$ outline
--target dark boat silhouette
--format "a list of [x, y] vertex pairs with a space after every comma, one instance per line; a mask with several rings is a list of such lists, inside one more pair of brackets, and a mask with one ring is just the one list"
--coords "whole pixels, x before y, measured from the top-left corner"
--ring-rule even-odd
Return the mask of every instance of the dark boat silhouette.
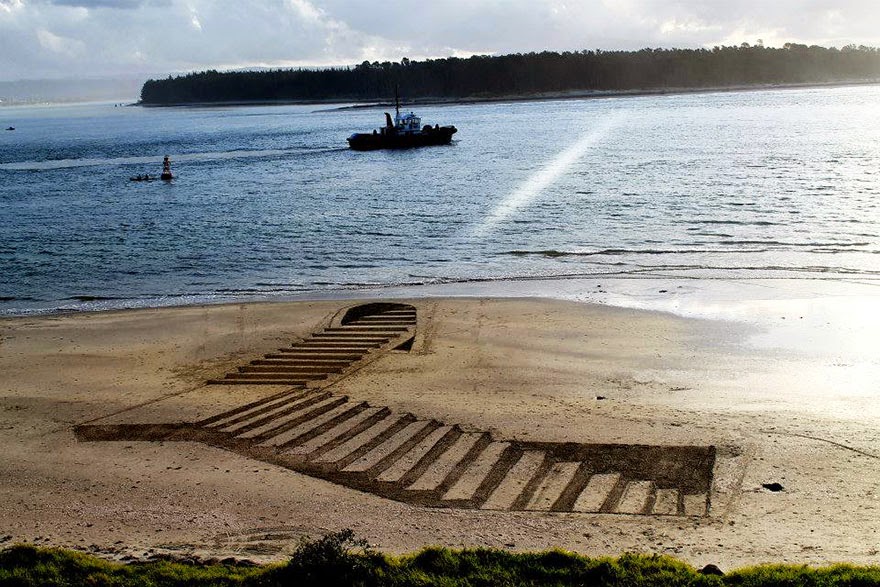
[[353, 133], [347, 140], [351, 149], [360, 151], [382, 149], [399, 149], [449, 144], [453, 134], [457, 132], [456, 126], [426, 125], [422, 128], [420, 118], [412, 112], [401, 115], [399, 101], [399, 97], [396, 91], [395, 102], [396, 113], [393, 120], [389, 113], [385, 113], [386, 125], [381, 128], [370, 133]]

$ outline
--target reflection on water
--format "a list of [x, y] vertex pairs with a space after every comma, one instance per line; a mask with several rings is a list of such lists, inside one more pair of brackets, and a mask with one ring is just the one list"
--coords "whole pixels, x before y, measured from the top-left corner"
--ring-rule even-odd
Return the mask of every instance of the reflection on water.
[[611, 117], [607, 118], [597, 125], [588, 125], [594, 127], [584, 136], [556, 156], [544, 167], [535, 173], [513, 192], [508, 196], [504, 197], [485, 221], [477, 226], [476, 234], [481, 236], [501, 222], [505, 221], [515, 214], [522, 208], [534, 202], [535, 199], [547, 191], [550, 186], [584, 156], [588, 149], [600, 142], [608, 133], [620, 117], [620, 113], [614, 113]]

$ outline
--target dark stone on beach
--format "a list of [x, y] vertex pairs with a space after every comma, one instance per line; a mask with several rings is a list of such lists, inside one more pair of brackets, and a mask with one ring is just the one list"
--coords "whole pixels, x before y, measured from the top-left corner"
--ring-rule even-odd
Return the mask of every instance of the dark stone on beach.
[[224, 565], [228, 567], [254, 567], [258, 564], [249, 559], [244, 558], [238, 559], [232, 556], [227, 557], [219, 560], [213, 559], [215, 562], [219, 562], [219, 564]]
[[708, 564], [698, 571], [700, 574], [707, 575], [723, 576], [724, 572], [717, 566], [713, 564]]
[[150, 555], [148, 560], [151, 562], [157, 562], [161, 561], [166, 562], [179, 562], [180, 557], [167, 553], [154, 553]]
[[777, 482], [769, 483], [762, 484], [762, 487], [772, 492], [778, 492], [783, 490], [785, 488], [781, 484]]
[[663, 290], [659, 290], [659, 293], [668, 293], [668, 290], [662, 289]]
[[603, 400], [607, 399], [606, 396], [596, 396], [596, 400]]

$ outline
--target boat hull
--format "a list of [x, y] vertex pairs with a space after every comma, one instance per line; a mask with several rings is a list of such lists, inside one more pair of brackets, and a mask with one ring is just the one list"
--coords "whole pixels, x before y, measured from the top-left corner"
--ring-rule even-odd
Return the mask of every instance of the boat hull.
[[450, 144], [453, 134], [458, 130], [453, 126], [446, 126], [438, 128], [433, 128], [415, 133], [384, 133], [380, 134], [356, 133], [350, 136], [347, 140], [351, 149], [362, 151], [385, 149], [401, 149]]

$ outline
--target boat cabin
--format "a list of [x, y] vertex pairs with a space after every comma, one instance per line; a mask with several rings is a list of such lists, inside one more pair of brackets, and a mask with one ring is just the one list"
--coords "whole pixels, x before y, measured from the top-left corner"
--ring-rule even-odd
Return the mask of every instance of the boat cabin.
[[385, 113], [386, 121], [386, 126], [380, 130], [381, 135], [390, 134], [409, 134], [422, 132], [421, 123], [421, 118], [412, 112], [401, 115], [398, 108], [393, 120], [388, 112]]
[[421, 131], [421, 119], [412, 112], [408, 114], [400, 115], [399, 112], [396, 116], [396, 128], [399, 133], [408, 133]]

